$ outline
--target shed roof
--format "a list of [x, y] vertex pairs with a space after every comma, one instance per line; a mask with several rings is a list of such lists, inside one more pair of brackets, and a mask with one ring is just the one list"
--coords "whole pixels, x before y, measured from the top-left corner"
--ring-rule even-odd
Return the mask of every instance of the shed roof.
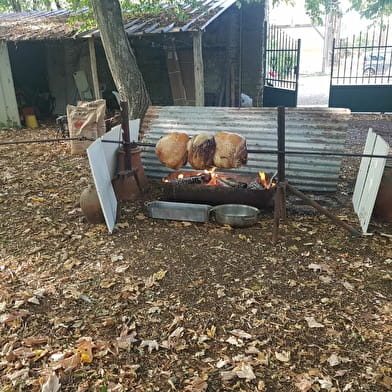
[[[90, 36], [99, 36], [99, 29], [95, 29], [82, 32], [78, 31], [81, 25], [77, 23], [73, 25], [67, 23], [68, 19], [72, 16], [85, 12], [85, 10], [81, 10], [76, 13], [65, 9], [53, 11], [36, 11], [4, 14], [0, 14], [0, 40], [13, 41], [40, 40], [58, 40], [68, 38], [82, 38]], [[204, 0], [199, 6], [195, 7], [188, 5], [183, 8], [188, 17], [185, 22], [169, 20], [165, 11], [169, 10], [169, 6], [165, 8], [161, 15], [155, 16], [141, 17], [129, 20], [123, 25], [128, 35], [142, 35], [147, 34], [170, 33], [203, 30], [214, 20], [237, 1], [235, 0]]]

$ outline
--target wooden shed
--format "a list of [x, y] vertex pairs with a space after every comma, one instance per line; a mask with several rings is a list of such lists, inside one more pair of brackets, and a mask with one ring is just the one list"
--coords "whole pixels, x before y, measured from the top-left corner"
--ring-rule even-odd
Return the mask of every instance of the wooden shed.
[[[251, 97], [255, 106], [259, 106], [263, 85], [263, 62], [266, 10], [264, 1], [249, 3], [245, 1], [240, 3], [235, 0], [208, 0], [194, 8], [188, 6], [183, 9], [187, 16], [184, 22], [168, 18], [169, 8], [163, 10], [160, 16], [129, 20], [124, 26], [135, 54], [153, 104], [163, 106], [177, 105], [196, 106], [239, 106], [241, 92]], [[115, 105], [113, 91], [115, 87], [105, 56], [98, 29], [80, 32], [78, 24], [72, 25], [68, 23], [71, 12], [66, 10], [7, 14], [0, 15], [0, 62], [2, 70], [0, 90], [0, 126], [19, 125], [20, 111], [23, 106], [33, 106], [39, 117], [64, 114], [66, 105], [73, 104], [79, 99], [92, 99], [100, 97], [107, 99], [108, 105]]]

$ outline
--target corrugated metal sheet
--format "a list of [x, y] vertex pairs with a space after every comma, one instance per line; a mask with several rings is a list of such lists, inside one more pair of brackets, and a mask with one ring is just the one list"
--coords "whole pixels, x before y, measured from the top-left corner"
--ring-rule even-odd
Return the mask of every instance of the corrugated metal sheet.
[[[74, 37], [78, 29], [77, 25], [72, 26], [67, 23], [69, 17], [77, 14], [67, 10], [57, 10], [55, 11], [36, 11], [16, 13], [4, 14], [0, 14], [0, 39], [10, 41], [39, 40], [54, 40]], [[79, 13], [85, 11], [81, 10]]]
[[[150, 107], [142, 126], [142, 142], [156, 143], [163, 134], [175, 131], [182, 131], [192, 135], [202, 132], [215, 132], [224, 131], [238, 133], [246, 138], [248, 149], [277, 150], [277, 110], [273, 108], [240, 108], [196, 107]], [[349, 109], [323, 108], [286, 108], [286, 151], [292, 151], [327, 152], [325, 151], [343, 152], [350, 113]], [[286, 155], [286, 174], [290, 183], [303, 190], [316, 191], [335, 191], [338, 181], [341, 162], [341, 158], [334, 156]], [[277, 155], [250, 153], [247, 166], [236, 170], [236, 172], [256, 174], [260, 170], [272, 173], [277, 169]], [[172, 171], [160, 163], [156, 156], [153, 148], [145, 148], [142, 158], [146, 173], [151, 178], [162, 178]], [[185, 170], [193, 170], [188, 164]]]
[[[76, 34], [80, 24], [71, 25], [67, 23], [69, 17], [78, 14], [85, 12], [83, 9], [75, 13], [68, 10], [44, 11], [35, 11], [18, 13], [0, 14], [0, 39], [12, 41], [33, 40], [51, 40], [69, 38], [82, 38], [92, 36], [99, 36], [99, 29], [95, 29]], [[200, 5], [195, 6], [187, 5], [183, 9], [187, 17], [185, 22], [178, 21], [167, 13], [169, 6], [163, 9], [162, 13], [156, 17], [136, 18], [132, 20], [128, 20], [124, 27], [129, 36], [136, 36], [148, 34], [172, 33], [203, 30], [220, 15], [231, 6], [235, 4], [236, 0], [206, 0]]]

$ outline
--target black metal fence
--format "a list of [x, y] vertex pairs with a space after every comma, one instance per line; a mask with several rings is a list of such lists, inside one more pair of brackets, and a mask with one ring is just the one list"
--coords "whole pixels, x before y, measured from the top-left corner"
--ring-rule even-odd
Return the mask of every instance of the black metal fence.
[[296, 40], [289, 36], [281, 29], [276, 26], [269, 26], [266, 46], [265, 67], [265, 84], [263, 106], [296, 106], [297, 102], [300, 51], [300, 39]]
[[362, 32], [349, 38], [341, 39], [333, 42], [331, 76], [331, 85], [355, 85], [374, 84], [379, 85], [388, 84], [392, 84], [392, 37], [390, 37], [390, 32], [389, 25], [374, 28], [363, 33]]
[[389, 25], [384, 25], [353, 36], [349, 38], [341, 39], [333, 43], [331, 67], [331, 77], [329, 101], [329, 106], [350, 108], [353, 112], [392, 112], [392, 36]]

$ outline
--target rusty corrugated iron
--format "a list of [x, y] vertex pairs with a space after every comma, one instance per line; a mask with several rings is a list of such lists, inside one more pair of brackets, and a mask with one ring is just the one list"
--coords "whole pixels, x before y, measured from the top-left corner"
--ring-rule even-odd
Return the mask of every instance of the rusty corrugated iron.
[[[78, 33], [81, 23], [69, 24], [68, 21], [69, 17], [86, 12], [86, 8], [75, 12], [63, 9], [52, 11], [36, 11], [16, 13], [0, 14], [0, 40], [13, 41], [36, 40], [55, 40], [69, 38], [100, 37], [99, 29], [95, 29]], [[124, 25], [125, 30], [129, 36], [135, 36], [165, 33], [173, 33], [203, 30], [219, 16], [236, 2], [236, 0], [206, 0], [202, 3], [197, 5], [188, 5], [182, 8], [187, 17], [186, 21], [181, 22], [174, 17], [170, 20], [166, 11], [171, 7], [168, 5], [164, 7], [161, 14], [153, 17], [135, 18], [127, 21]]]
[[[210, 132], [215, 133], [221, 131], [238, 133], [246, 138], [248, 149], [277, 150], [277, 110], [273, 108], [231, 108], [209, 107], [185, 107], [150, 107], [143, 122], [141, 132], [141, 141], [151, 143], [156, 143], [162, 135], [175, 131], [186, 132], [191, 136], [201, 132]], [[286, 108], [286, 151], [295, 150], [311, 152], [344, 152], [344, 147], [348, 123], [351, 113], [349, 109], [327, 108]], [[286, 155], [286, 176], [291, 184], [303, 190], [314, 191], [335, 191], [338, 184], [341, 161], [341, 157], [332, 156]], [[254, 174], [260, 171], [274, 173], [277, 168], [277, 158], [275, 154], [263, 154], [249, 153], [248, 164], [234, 172], [249, 174]], [[142, 154], [142, 159], [146, 174], [152, 178], [161, 178], [173, 171], [160, 163], [153, 148], [145, 148]], [[188, 164], [184, 170], [193, 170]]]

